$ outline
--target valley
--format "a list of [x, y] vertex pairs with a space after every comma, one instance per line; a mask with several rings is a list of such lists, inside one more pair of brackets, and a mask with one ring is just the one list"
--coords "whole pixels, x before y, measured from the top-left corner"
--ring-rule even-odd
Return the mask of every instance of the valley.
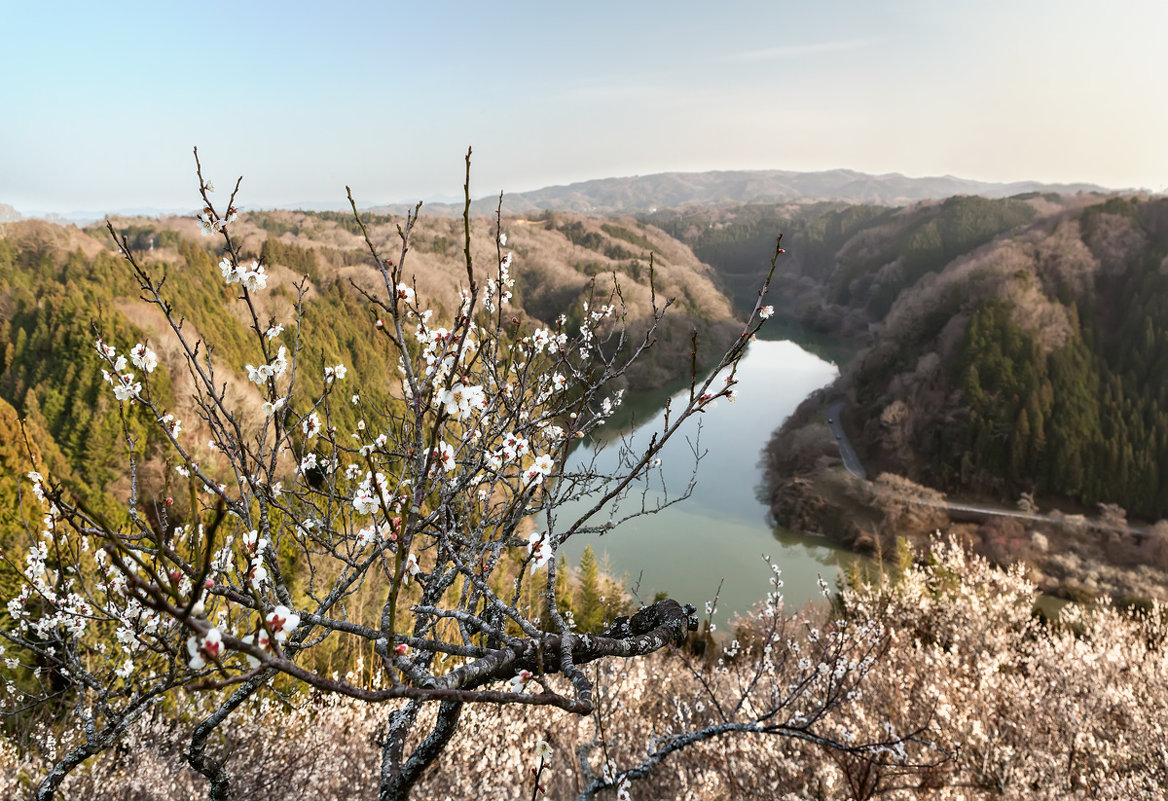
[[[791, 400], [790, 410], [732, 418], [761, 446], [769, 435], [755, 421], [778, 427], [766, 448], [763, 474], [730, 472], [766, 498], [755, 524], [766, 528], [766, 508], [780, 525], [867, 554], [890, 553], [901, 536], [920, 544], [937, 528], [959, 531], [995, 562], [1027, 561], [1044, 590], [1068, 597], [1162, 598], [1168, 558], [1167, 524], [1155, 524], [1168, 510], [1168, 321], [1161, 310], [1168, 307], [1168, 210], [1163, 199], [1030, 192], [1008, 198], [961, 196], [888, 207], [841, 201], [695, 205], [619, 218], [533, 210], [501, 218], [516, 253], [517, 307], [526, 318], [547, 323], [587, 299], [621, 298], [635, 333], [654, 295], [674, 301], [652, 358], [623, 380], [634, 393], [684, 380], [693, 330], [699, 330], [698, 364], [735, 337], [739, 319], [752, 306], [778, 230], [787, 248], [768, 299], [777, 309], [773, 327], [814, 349], [816, 337], [827, 336], [840, 373]], [[96, 373], [85, 369], [93, 323], [153, 339], [166, 361], [171, 345], [159, 320], [136, 311], [103, 229], [67, 227], [29, 220], [7, 223], [0, 244], [0, 398], [38, 434], [37, 447], [100, 508], [115, 509], [117, 456]], [[345, 213], [273, 211], [245, 214], [237, 230], [241, 243], [290, 285], [302, 278], [304, 334], [322, 345], [313, 360], [343, 359], [367, 374], [379, 360], [362, 329], [373, 324], [357, 293], [375, 289], [377, 277], [358, 227]], [[118, 220], [135, 248], [193, 297], [190, 325], [241, 369], [227, 379], [241, 408], [260, 413], [242, 373], [250, 354], [192, 220], [172, 217]], [[459, 220], [427, 215], [408, 255], [417, 289], [436, 299], [438, 314], [449, 314], [458, 298]], [[369, 214], [371, 241], [385, 254], [392, 254], [399, 217]], [[471, 251], [480, 264], [490, 263], [489, 218], [477, 218]], [[272, 320], [289, 321], [295, 296], [283, 288], [265, 302]], [[1021, 504], [1034, 518], [957, 509], [953, 498], [1014, 510]], [[10, 519], [16, 512], [14, 483], [6, 477], [0, 487]], [[182, 398], [184, 378], [177, 373], [170, 394]], [[3, 444], [11, 459], [21, 447], [11, 436]], [[908, 509], [904, 497], [927, 500]]]

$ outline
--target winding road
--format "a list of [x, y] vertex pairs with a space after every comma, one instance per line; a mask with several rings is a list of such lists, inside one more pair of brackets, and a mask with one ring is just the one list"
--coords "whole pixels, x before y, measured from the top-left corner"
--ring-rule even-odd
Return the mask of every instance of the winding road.
[[[942, 507], [953, 520], [983, 520], [989, 517], [1005, 517], [1066, 526], [1073, 518], [1058, 514], [1044, 514], [1036, 512], [1027, 512], [1014, 508], [985, 504], [956, 501], [933, 502], [922, 498], [906, 498], [919, 505]], [[868, 481], [867, 473], [863, 465], [843, 428], [840, 417], [845, 401], [836, 401], [827, 408], [827, 423], [836, 440], [842, 462], [849, 473], [863, 480]], [[1124, 527], [1083, 519], [1084, 524], [1097, 528], [1108, 528], [1124, 530], [1139, 540], [1148, 535], [1150, 527], [1130, 525]]]
[[828, 408], [827, 415], [827, 422], [836, 439], [842, 461], [849, 473], [867, 481], [867, 473], [862, 463], [844, 431], [840, 418], [840, 414], [844, 405], [844, 401], [837, 401]]

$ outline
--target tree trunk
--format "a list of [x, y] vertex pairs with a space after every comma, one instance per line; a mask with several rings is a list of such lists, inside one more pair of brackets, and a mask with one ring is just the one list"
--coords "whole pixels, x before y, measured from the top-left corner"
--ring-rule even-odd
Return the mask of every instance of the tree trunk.
[[275, 671], [269, 669], [263, 671], [250, 679], [235, 691], [230, 698], [196, 728], [191, 738], [190, 748], [184, 756], [189, 765], [211, 782], [208, 794], [209, 801], [228, 801], [230, 786], [230, 775], [222, 763], [205, 753], [207, 738], [239, 705], [267, 682]]
[[414, 751], [405, 763], [401, 763], [406, 735], [413, 724], [420, 704], [412, 703], [404, 709], [396, 712], [391, 720], [389, 736], [384, 746], [379, 801], [406, 801], [413, 787], [428, 767], [437, 759], [457, 730], [463, 702], [445, 701], [440, 704], [434, 727], [427, 737]]

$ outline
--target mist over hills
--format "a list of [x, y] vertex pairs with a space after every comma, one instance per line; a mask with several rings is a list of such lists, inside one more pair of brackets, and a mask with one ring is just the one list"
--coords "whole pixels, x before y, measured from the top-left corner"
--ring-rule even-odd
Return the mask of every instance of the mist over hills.
[[[1115, 190], [1089, 183], [1053, 184], [1030, 181], [999, 183], [978, 181], [949, 176], [914, 178], [895, 173], [875, 175], [844, 169], [811, 172], [777, 170], [678, 172], [594, 180], [504, 195], [504, 211], [515, 214], [548, 210], [600, 214], [630, 214], [697, 205], [714, 206], [754, 203], [794, 203], [833, 201], [899, 206], [923, 200], [944, 198], [956, 195], [978, 195], [995, 199], [1030, 192], [1067, 194], [1086, 193], [1109, 193]], [[461, 203], [426, 203], [423, 209], [435, 214], [461, 214]], [[495, 211], [497, 196], [472, 201], [472, 214], [489, 214]], [[400, 203], [374, 207], [375, 212], [403, 213], [413, 205]]]
[[[1066, 194], [1087, 193], [1109, 194], [1118, 190], [1087, 183], [1045, 183], [1034, 181], [1000, 183], [971, 180], [950, 175], [914, 178], [897, 173], [876, 175], [845, 169], [809, 172], [766, 170], [675, 172], [598, 179], [504, 195], [504, 211], [513, 215], [545, 211], [565, 211], [597, 215], [636, 214], [695, 206], [720, 206], [765, 203], [808, 203], [826, 201], [901, 206], [915, 202], [965, 195], [999, 198], [1030, 192]], [[51, 213], [0, 204], [0, 221], [33, 218], [83, 225], [109, 217], [157, 217], [194, 215], [195, 209], [143, 207]], [[276, 205], [262, 204], [264, 208], [280, 208], [307, 211], [345, 211], [349, 205], [339, 200], [300, 201]], [[374, 213], [403, 215], [415, 208], [415, 200], [374, 205], [362, 209]], [[424, 202], [423, 211], [436, 215], [462, 215], [462, 202]], [[495, 212], [499, 196], [492, 195], [472, 201], [472, 215], [489, 216]]]

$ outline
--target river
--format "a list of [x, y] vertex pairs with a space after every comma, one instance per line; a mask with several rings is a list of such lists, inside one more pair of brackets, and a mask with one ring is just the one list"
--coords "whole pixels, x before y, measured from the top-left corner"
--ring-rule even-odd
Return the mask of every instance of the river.
[[[854, 557], [822, 540], [791, 533], [768, 520], [768, 506], [760, 499], [763, 476], [760, 452], [772, 433], [810, 393], [834, 380], [839, 368], [790, 341], [755, 340], [746, 352], [738, 371], [738, 400], [732, 404], [720, 399], [717, 408], [691, 419], [688, 440], [674, 438], [662, 453], [662, 474], [672, 494], [684, 491], [693, 470], [692, 442], [702, 454], [692, 497], [658, 513], [637, 518], [603, 535], [590, 534], [572, 538], [563, 547], [569, 561], [576, 565], [587, 544], [627, 586], [639, 585], [638, 597], [649, 603], [658, 591], [701, 609], [723, 583], [715, 622], [722, 630], [735, 612], [746, 612], [768, 592], [771, 573], [760, 556], [767, 553], [782, 570], [784, 602], [789, 610], [821, 597], [817, 579], [820, 575], [833, 587], [840, 566], [852, 563]], [[633, 441], [646, 441], [648, 433], [661, 428], [665, 395], [634, 400], [633, 414], [641, 423], [629, 425]], [[616, 448], [611, 442], [589, 444], [574, 451], [567, 466], [570, 470], [596, 455], [598, 468], [616, 470]], [[650, 501], [661, 498], [661, 492], [650, 492]], [[561, 519], [568, 519], [572, 509], [563, 509]]]

